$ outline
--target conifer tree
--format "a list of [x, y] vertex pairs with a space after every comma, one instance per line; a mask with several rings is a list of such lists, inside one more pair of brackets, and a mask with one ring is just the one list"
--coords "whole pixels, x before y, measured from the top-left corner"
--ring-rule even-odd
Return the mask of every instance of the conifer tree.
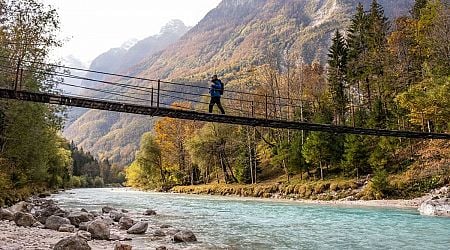
[[336, 30], [328, 56], [329, 58], [328, 62], [329, 66], [328, 73], [328, 79], [332, 100], [332, 105], [334, 110], [335, 116], [336, 124], [341, 125], [345, 125], [345, 116], [347, 104], [347, 99], [346, 94], [347, 90], [347, 58], [348, 50], [344, 38], [338, 30]]

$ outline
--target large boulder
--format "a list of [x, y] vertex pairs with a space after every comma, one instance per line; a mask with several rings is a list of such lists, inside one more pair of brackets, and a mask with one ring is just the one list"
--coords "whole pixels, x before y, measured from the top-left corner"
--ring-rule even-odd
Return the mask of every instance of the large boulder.
[[54, 215], [62, 217], [64, 217], [67, 213], [66, 211], [54, 204], [50, 203], [45, 206], [41, 207], [41, 209], [36, 211], [35, 214], [37, 220], [43, 224], [45, 224], [47, 219], [51, 216]]
[[0, 208], [0, 220], [7, 220], [11, 221], [14, 220], [14, 213], [8, 210], [9, 209], [4, 209]]
[[119, 222], [119, 221], [123, 215], [122, 213], [114, 210], [112, 210], [109, 214], [111, 219], [113, 219], [113, 221], [118, 222]]
[[36, 220], [31, 214], [27, 213], [20, 212], [16, 212], [14, 215], [14, 221], [18, 226], [29, 227], [34, 226], [32, 225], [36, 223]]
[[421, 215], [433, 216], [437, 216], [450, 217], [450, 198], [433, 198], [423, 202], [418, 209]]
[[122, 216], [119, 221], [119, 223], [120, 229], [125, 230], [127, 230], [132, 227], [135, 223], [135, 221], [131, 218], [127, 216]]
[[84, 212], [71, 212], [67, 217], [70, 221], [71, 224], [77, 227], [79, 227], [80, 223], [84, 222], [88, 222], [94, 219], [94, 216], [91, 214]]
[[148, 227], [148, 222], [144, 222], [142, 221], [137, 223], [127, 230], [127, 233], [132, 234], [143, 234], [147, 231]]
[[72, 237], [68, 237], [61, 240], [54, 246], [53, 250], [91, 250], [91, 248], [88, 244], [86, 240], [80, 237], [74, 236], [70, 236]]
[[71, 224], [69, 219], [54, 215], [51, 216], [46, 219], [45, 223], [45, 227], [49, 229], [56, 230], [58, 230], [61, 225], [67, 224]]
[[173, 240], [175, 242], [193, 242], [197, 241], [196, 237], [192, 231], [188, 230], [182, 230], [174, 235]]
[[110, 228], [108, 224], [106, 223], [101, 219], [96, 219], [88, 225], [87, 231], [90, 233], [91, 233], [93, 239], [108, 240], [110, 237]]
[[25, 213], [31, 213], [32, 207], [33, 209], [33, 204], [25, 201], [21, 201], [10, 207], [9, 210], [14, 213], [20, 212]]

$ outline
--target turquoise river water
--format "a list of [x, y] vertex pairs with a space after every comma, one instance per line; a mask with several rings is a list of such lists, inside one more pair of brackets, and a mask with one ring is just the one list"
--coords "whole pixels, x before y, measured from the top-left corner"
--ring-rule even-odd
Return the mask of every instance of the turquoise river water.
[[[89, 210], [98, 209], [106, 205], [128, 209], [138, 214], [148, 208], [156, 209], [158, 215], [151, 219], [160, 224], [169, 224], [175, 227], [191, 229], [196, 235], [200, 243], [182, 246], [191, 249], [445, 249], [450, 250], [450, 219], [422, 216], [414, 209], [367, 208], [304, 204], [295, 202], [258, 200], [228, 197], [187, 195], [133, 191], [128, 189], [75, 189], [52, 196], [61, 206], [72, 209], [85, 208]], [[143, 249], [147, 249], [146, 241], [151, 241], [150, 237], [143, 236], [136, 241]]]

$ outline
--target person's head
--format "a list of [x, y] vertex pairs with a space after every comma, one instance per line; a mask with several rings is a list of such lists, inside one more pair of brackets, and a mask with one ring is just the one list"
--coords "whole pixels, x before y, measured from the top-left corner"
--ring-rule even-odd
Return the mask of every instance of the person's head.
[[217, 75], [213, 75], [211, 79], [213, 81], [218, 79], [218, 76]]

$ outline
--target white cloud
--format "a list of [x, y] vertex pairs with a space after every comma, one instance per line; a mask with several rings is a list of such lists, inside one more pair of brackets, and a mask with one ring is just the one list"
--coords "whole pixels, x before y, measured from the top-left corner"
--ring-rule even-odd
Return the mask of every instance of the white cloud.
[[94, 57], [110, 48], [119, 46], [124, 42], [133, 38], [141, 39], [159, 32], [160, 28], [172, 19], [180, 19], [188, 25], [193, 26], [205, 16], [208, 11], [216, 7], [221, 0], [126, 0], [42, 0], [45, 4], [49, 4], [56, 8], [60, 16], [61, 24], [61, 38], [69, 38], [69, 41], [65, 43], [64, 47], [57, 51], [57, 56], [63, 56], [71, 54], [79, 58], [84, 61], [92, 60]]

